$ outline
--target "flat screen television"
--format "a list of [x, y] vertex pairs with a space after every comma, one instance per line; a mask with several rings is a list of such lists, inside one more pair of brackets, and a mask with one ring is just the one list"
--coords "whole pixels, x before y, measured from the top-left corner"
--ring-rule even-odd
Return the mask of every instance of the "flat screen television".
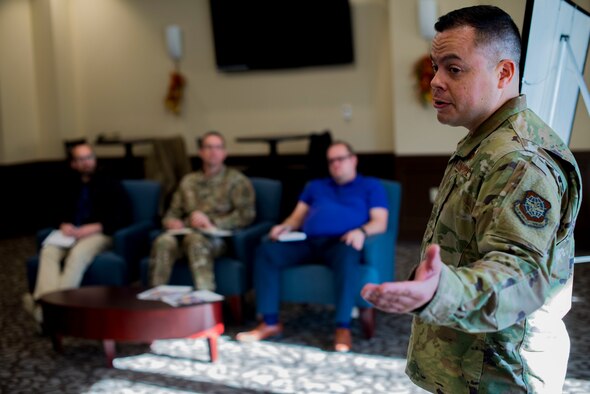
[[217, 68], [225, 72], [278, 69], [330, 65], [351, 64], [354, 60], [352, 21], [350, 6], [348, 0], [210, 0], [210, 8]]

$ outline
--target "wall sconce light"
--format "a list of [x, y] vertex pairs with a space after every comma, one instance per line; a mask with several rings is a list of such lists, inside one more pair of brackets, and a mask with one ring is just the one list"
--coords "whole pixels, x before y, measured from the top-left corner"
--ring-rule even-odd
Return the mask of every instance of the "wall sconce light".
[[182, 57], [183, 53], [182, 42], [182, 31], [179, 25], [170, 25], [166, 27], [166, 40], [169, 54], [172, 59], [175, 63], [178, 63]]
[[418, 0], [418, 24], [420, 29], [420, 33], [425, 39], [429, 40], [433, 39], [436, 33], [434, 26], [437, 19], [437, 13], [438, 15], [437, 6], [437, 0]]
[[169, 55], [174, 63], [175, 69], [170, 75], [168, 90], [164, 100], [165, 108], [177, 116], [181, 114], [184, 91], [186, 83], [186, 78], [180, 73], [180, 61], [183, 55], [182, 36], [182, 31], [179, 25], [168, 25], [165, 30], [166, 42]]

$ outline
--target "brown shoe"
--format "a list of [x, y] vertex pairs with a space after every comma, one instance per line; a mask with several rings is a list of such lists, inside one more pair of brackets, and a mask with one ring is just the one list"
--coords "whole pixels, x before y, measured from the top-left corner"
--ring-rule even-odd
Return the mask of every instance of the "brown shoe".
[[236, 340], [243, 342], [253, 342], [263, 340], [268, 338], [280, 336], [283, 331], [283, 326], [280, 322], [279, 324], [270, 326], [263, 322], [264, 323], [260, 323], [254, 330], [238, 333], [236, 336]]
[[349, 352], [352, 346], [352, 342], [350, 329], [342, 328], [338, 328], [335, 333], [334, 350], [337, 352]]

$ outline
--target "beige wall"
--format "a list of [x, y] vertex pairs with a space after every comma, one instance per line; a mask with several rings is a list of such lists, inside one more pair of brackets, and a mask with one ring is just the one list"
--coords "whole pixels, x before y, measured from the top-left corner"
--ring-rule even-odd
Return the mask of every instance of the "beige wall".
[[[211, 129], [222, 131], [227, 137], [232, 154], [265, 153], [265, 145], [235, 143], [235, 137], [251, 134], [304, 132], [331, 129], [335, 137], [350, 141], [360, 152], [394, 152], [401, 155], [450, 153], [465, 131], [438, 125], [433, 109], [422, 107], [415, 97], [412, 68], [415, 61], [429, 51], [429, 44], [417, 31], [417, 0], [351, 0], [353, 16], [356, 61], [355, 65], [227, 74], [218, 72], [215, 66], [207, 0], [0, 0], [0, 164], [63, 157], [62, 140], [77, 137], [95, 138], [98, 134], [117, 131], [124, 137], [162, 136], [181, 133], [186, 139], [191, 154], [195, 152], [194, 140], [197, 135]], [[173, 64], [168, 57], [164, 41], [164, 28], [169, 24], [181, 25], [184, 35], [184, 56], [180, 68], [188, 79], [183, 114], [177, 117], [165, 112], [163, 102]], [[574, 148], [590, 149], [590, 121], [582, 107], [578, 114], [572, 138]], [[525, 0], [498, 0], [490, 2], [505, 8], [521, 27]], [[439, 0], [439, 14], [463, 6], [465, 1]], [[280, 147], [281, 152], [304, 152], [305, 142], [289, 142]], [[352, 105], [352, 120], [346, 121], [341, 112], [343, 104]], [[120, 154], [122, 150], [101, 148], [102, 154]], [[580, 4], [590, 9], [590, 0], [579, 0]]]
[[25, 0], [0, 2], [0, 135], [0, 159], [19, 158], [26, 160], [36, 159], [38, 152], [38, 144], [31, 142], [40, 140], [40, 129], [36, 96], [37, 93], [34, 60], [31, 11], [29, 2]]

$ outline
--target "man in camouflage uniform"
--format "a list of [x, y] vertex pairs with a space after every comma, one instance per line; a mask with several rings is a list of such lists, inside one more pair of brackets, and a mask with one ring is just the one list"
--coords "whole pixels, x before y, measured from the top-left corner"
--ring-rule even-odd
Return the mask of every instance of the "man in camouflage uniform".
[[437, 118], [444, 124], [466, 127], [470, 132], [459, 143], [447, 166], [422, 243], [422, 260], [409, 281], [366, 286], [361, 292], [365, 298], [386, 312], [414, 314], [406, 372], [416, 384], [429, 391], [440, 393], [561, 393], [569, 352], [569, 339], [562, 319], [571, 306], [574, 248], [573, 229], [580, 205], [581, 183], [578, 167], [569, 149], [545, 123], [526, 107], [525, 97], [518, 94], [520, 39], [518, 30], [509, 16], [497, 7], [477, 6], [454, 11], [440, 18], [435, 27], [438, 32], [433, 41], [431, 55], [436, 73], [431, 83]]
[[[184, 176], [171, 200], [171, 204], [162, 221], [164, 228], [168, 231], [160, 235], [153, 243], [150, 262], [150, 280], [152, 285], [168, 284], [174, 261], [185, 253], [188, 260], [196, 288], [214, 291], [216, 287], [213, 268], [214, 258], [225, 252], [227, 246], [224, 238], [214, 234], [218, 230], [232, 230], [244, 227], [252, 222], [255, 216], [255, 199], [253, 187], [247, 177], [238, 171], [225, 166], [224, 161], [227, 155], [223, 135], [213, 131], [205, 134], [199, 141], [199, 155], [202, 160], [202, 169]], [[183, 236], [177, 234], [190, 229], [195, 229], [200, 231], [189, 232]], [[182, 237], [182, 251], [179, 250], [179, 237]]]

